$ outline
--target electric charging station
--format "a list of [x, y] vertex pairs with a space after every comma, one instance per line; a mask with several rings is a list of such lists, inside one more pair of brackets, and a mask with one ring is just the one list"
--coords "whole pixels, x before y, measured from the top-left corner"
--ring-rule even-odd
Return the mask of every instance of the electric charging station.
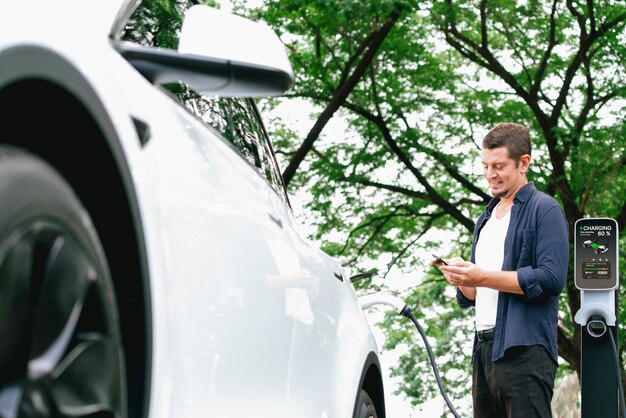
[[575, 285], [581, 292], [581, 306], [575, 317], [575, 322], [582, 326], [581, 352], [581, 418], [618, 417], [618, 386], [619, 372], [616, 368], [614, 350], [617, 346], [617, 300], [616, 291], [619, 281], [618, 240], [619, 234], [617, 222], [613, 219], [605, 218], [586, 218], [576, 221], [574, 229], [574, 269]]

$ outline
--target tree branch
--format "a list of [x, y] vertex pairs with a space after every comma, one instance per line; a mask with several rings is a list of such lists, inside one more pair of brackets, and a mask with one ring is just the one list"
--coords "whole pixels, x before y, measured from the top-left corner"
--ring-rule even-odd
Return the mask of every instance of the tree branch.
[[583, 59], [586, 79], [587, 83], [585, 91], [585, 103], [580, 113], [575, 122], [572, 136], [570, 137], [570, 141], [563, 143], [564, 149], [563, 155], [567, 156], [570, 152], [571, 146], [578, 147], [579, 142], [579, 138], [586, 123], [589, 115], [595, 104], [594, 97], [594, 90], [595, 92], [589, 57], [585, 56]]
[[424, 147], [418, 145], [417, 149], [431, 156], [441, 164], [451, 177], [458, 181], [462, 186], [482, 199], [481, 204], [486, 205], [491, 200], [491, 196], [471, 182], [464, 176], [453, 166], [447, 161], [447, 155], [436, 150]]
[[[446, 171], [466, 189], [480, 197], [485, 203], [489, 201], [492, 198], [482, 190], [467, 179], [455, 168], [447, 161], [447, 156], [440, 152], [432, 149], [417, 145], [418, 150], [431, 156], [441, 163]], [[387, 135], [391, 135], [382, 118], [370, 112], [366, 109], [350, 102], [346, 101], [343, 106], [356, 113], [377, 126], [384, 137], [387, 130]], [[410, 129], [406, 132], [412, 134], [412, 130]]]
[[368, 46], [372, 41], [372, 39], [376, 34], [376, 30], [367, 36], [359, 46], [355, 52], [351, 55], [346, 64], [341, 74], [339, 84], [341, 85], [345, 83], [349, 74], [350, 70], [360, 55], [365, 51]]
[[[533, 80], [528, 68], [525, 64], [523, 57], [518, 48], [512, 46], [512, 54], [516, 57], [516, 61], [522, 68], [524, 74], [528, 82], [528, 86], [532, 86]], [[506, 37], [510, 44], [517, 46], [518, 42], [514, 35], [508, 30], [510, 25], [505, 25], [503, 29], [501, 29], [496, 26], [494, 29]], [[524, 52], [528, 54], [528, 50], [521, 45], [519, 46]], [[508, 94], [505, 92], [499, 92], [502, 94]], [[514, 93], [507, 93], [510, 94], [516, 94]], [[513, 24], [512, 26], [517, 26]]]
[[[474, 41], [460, 33], [457, 28], [456, 23], [453, 16], [448, 16], [449, 18], [446, 23], [441, 28], [445, 35], [446, 41], [456, 50], [464, 56], [472, 61], [488, 70], [508, 84], [516, 93], [516, 94], [526, 102], [532, 111], [541, 127], [544, 132], [550, 132], [550, 127], [548, 117], [539, 106], [536, 100], [532, 100], [530, 94], [524, 89], [510, 72], [496, 59], [488, 48], [477, 45]], [[452, 14], [451, 0], [446, 0], [449, 6]]]
[[615, 219], [617, 220], [619, 230], [621, 236], [624, 232], [624, 229], [626, 225], [626, 203], [625, 201]]
[[555, 18], [556, 10], [557, 0], [553, 0], [550, 17], [549, 39], [548, 44], [539, 64], [534, 80], [531, 87], [530, 94], [531, 98], [536, 99], [540, 90], [541, 82], [543, 80], [547, 66], [548, 61], [551, 55], [553, 49], [556, 44], [555, 31], [556, 33], [556, 22]]
[[599, 29], [593, 33], [594, 40], [604, 35], [608, 31], [615, 27], [626, 20], [626, 12], [623, 12], [615, 17], [613, 20], [608, 21], [601, 25]]
[[383, 26], [372, 37], [367, 49], [354, 71], [342, 85], [340, 85], [331, 98], [326, 107], [313, 126], [283, 173], [283, 178], [286, 185], [289, 184], [299, 166], [312, 147], [314, 142], [319, 136], [325, 126], [348, 96], [353, 90], [373, 60], [374, 56], [393, 27], [400, 17], [401, 9], [403, 8], [399, 7], [392, 12]]
[[445, 212], [440, 212], [438, 213], [434, 213], [427, 222], [425, 226], [419, 235], [402, 249], [393, 259], [387, 266], [387, 270], [383, 276], [383, 279], [385, 279], [391, 270], [391, 269], [404, 254], [407, 250], [419, 240], [424, 234], [430, 230], [435, 219], [437, 219], [445, 215]]
[[626, 20], [626, 12], [620, 14], [612, 20], [606, 22], [597, 30], [592, 30], [590, 34], [587, 34], [585, 20], [584, 16], [577, 11], [573, 5], [571, 0], [567, 0], [567, 6], [571, 13], [577, 18], [580, 30], [579, 41], [579, 48], [574, 58], [566, 70], [561, 89], [552, 111], [550, 119], [554, 126], [559, 118], [567, 97], [573, 78], [583, 62], [583, 60], [593, 43], [603, 36], [607, 32], [619, 24]]
[[338, 70], [342, 68], [340, 61], [333, 50], [323, 37], [319, 28], [310, 21], [306, 15], [303, 15], [302, 18], [306, 24], [311, 30], [315, 36], [315, 46], [316, 56], [321, 59], [321, 49], [320, 45], [323, 45], [329, 52], [333, 61], [337, 67]]
[[366, 228], [377, 222], [382, 221], [383, 225], [392, 218], [400, 216], [411, 216], [411, 213], [399, 214], [397, 213], [399, 209], [404, 207], [400, 206], [395, 208], [392, 213], [387, 214], [373, 218], [364, 223], [361, 223], [351, 230], [345, 243], [341, 250], [340, 249], [339, 254], [343, 254], [347, 248], [350, 240], [354, 235], [358, 231]]
[[487, 0], [481, 0], [480, 8], [481, 26], [481, 49], [486, 50], [488, 49], [488, 42], [487, 25], [486, 20], [487, 22], [486, 14]]
[[443, 209], [451, 216], [457, 220], [470, 231], [473, 231], [474, 226], [474, 222], [464, 215], [460, 211], [441, 196], [430, 184], [420, 171], [413, 164], [410, 159], [399, 146], [392, 136], [387, 124], [381, 116], [372, 114], [366, 110], [358, 106], [344, 103], [345, 106], [349, 107], [369, 120], [376, 125], [382, 134], [385, 141], [392, 151], [425, 189], [427, 194], [432, 202], [438, 205]]
[[586, 31], [585, 16], [584, 18], [583, 14], [578, 11], [573, 4], [572, 0], [567, 0], [566, 2], [566, 6], [567, 8], [570, 12], [577, 20], [580, 29], [582, 34], [583, 33], [586, 37], [587, 32]]
[[593, 0], [587, 0], [587, 7], [589, 15], [590, 27], [590, 31], [591, 33], [595, 32], [596, 28], [596, 22], [594, 8], [594, 4]]
[[573, 342], [575, 338], [569, 338], [564, 332], [561, 328], [557, 328], [557, 344], [558, 352], [559, 356], [566, 360], [575, 372], [580, 376], [580, 352]]
[[368, 186], [386, 190], [405, 195], [410, 197], [428, 201], [432, 202], [432, 198], [428, 194], [416, 191], [402, 187], [398, 186], [381, 183], [373, 181], [367, 179], [349, 178], [345, 178], [346, 181], [353, 183], [357, 183], [366, 186]]
[[358, 260], [358, 259], [362, 254], [365, 250], [366, 248], [374, 239], [380, 232], [384, 226], [391, 218], [387, 218], [377, 226], [372, 234], [367, 240], [359, 249], [356, 254], [352, 259], [345, 263], [343, 264], [346, 265], [351, 265]]

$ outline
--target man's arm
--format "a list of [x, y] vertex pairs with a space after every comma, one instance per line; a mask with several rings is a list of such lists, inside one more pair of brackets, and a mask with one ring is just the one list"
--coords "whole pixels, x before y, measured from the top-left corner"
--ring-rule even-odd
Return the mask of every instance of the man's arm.
[[462, 293], [464, 297], [472, 301], [475, 301], [476, 295], [476, 288], [469, 287], [463, 286], [458, 286], [458, 290]]
[[448, 282], [458, 287], [465, 297], [469, 299], [475, 299], [476, 291], [476, 287], [485, 287], [504, 292], [516, 294], [522, 294], [524, 293], [519, 284], [517, 271], [488, 271], [481, 268], [472, 263], [465, 261], [451, 261], [448, 266], [439, 266]]
[[558, 296], [564, 288], [567, 275], [569, 258], [569, 226], [562, 209], [555, 203], [540, 214], [536, 231], [537, 235], [535, 245], [536, 264], [517, 268], [519, 283], [525, 294], [531, 300], [541, 297], [544, 293], [549, 295]]

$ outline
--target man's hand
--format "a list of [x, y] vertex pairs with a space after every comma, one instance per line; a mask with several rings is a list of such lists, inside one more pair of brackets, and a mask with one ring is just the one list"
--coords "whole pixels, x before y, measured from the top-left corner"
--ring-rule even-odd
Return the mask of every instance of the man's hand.
[[[457, 286], [461, 286], [476, 287], [466, 284], [460, 284], [460, 281], [463, 281], [462, 275], [467, 272], [468, 266], [472, 266], [477, 269], [479, 268], [471, 263], [463, 260], [460, 256], [448, 259], [443, 259], [448, 265], [443, 265], [436, 260], [432, 260], [431, 264], [439, 267], [443, 274], [446, 280], [451, 284]], [[454, 267], [451, 270], [450, 267]]]
[[448, 282], [453, 285], [461, 287], [469, 287], [473, 288], [481, 286], [483, 284], [484, 276], [484, 270], [472, 263], [464, 260], [459, 257], [449, 260], [451, 261], [445, 260], [449, 263], [447, 266], [443, 265], [440, 268]]
[[470, 300], [475, 300], [477, 287], [485, 287], [504, 292], [515, 294], [524, 294], [519, 284], [516, 271], [487, 271], [470, 262], [466, 261], [459, 257], [450, 259], [443, 259], [449, 264], [439, 266], [446, 280], [451, 284], [455, 286]]
[[447, 269], [450, 267], [459, 268], [463, 268], [467, 263], [477, 268], [476, 266], [463, 260], [461, 257], [455, 257], [450, 259], [444, 259], [448, 266], [441, 265], [437, 263], [437, 260], [433, 260], [430, 264], [439, 266], [446, 280], [450, 283], [458, 287], [465, 297], [471, 300], [475, 300], [476, 295], [476, 291], [475, 287], [471, 287], [457, 284], [458, 280], [452, 277]]

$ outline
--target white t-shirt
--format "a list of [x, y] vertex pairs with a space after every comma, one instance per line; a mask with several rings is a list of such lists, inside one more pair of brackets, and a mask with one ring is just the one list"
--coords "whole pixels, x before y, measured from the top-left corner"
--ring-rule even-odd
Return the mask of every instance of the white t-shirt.
[[[496, 216], [497, 205], [493, 211], [491, 216], [480, 232], [475, 252], [475, 264], [485, 270], [500, 271], [502, 267], [504, 255], [504, 244], [510, 220], [510, 210], [503, 218], [499, 219]], [[499, 292], [493, 289], [478, 287], [476, 290], [475, 309], [476, 317], [476, 330], [483, 330], [495, 327]]]

